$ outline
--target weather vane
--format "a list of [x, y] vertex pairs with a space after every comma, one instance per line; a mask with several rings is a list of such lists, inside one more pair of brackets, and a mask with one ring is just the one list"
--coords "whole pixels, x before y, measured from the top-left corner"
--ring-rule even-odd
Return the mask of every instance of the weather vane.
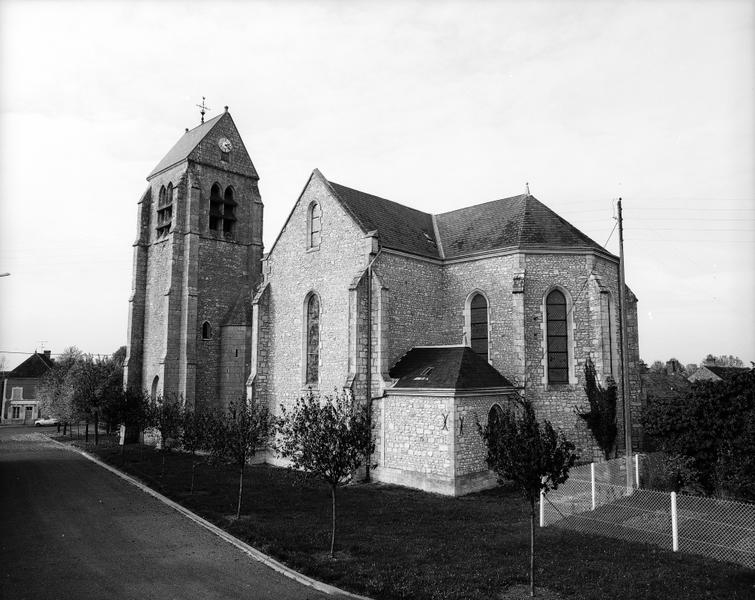
[[204, 120], [205, 115], [208, 110], [212, 110], [207, 106], [205, 104], [205, 98], [203, 95], [202, 100], [202, 104], [197, 104], [196, 106], [200, 108], [201, 121], [202, 125], [205, 121]]

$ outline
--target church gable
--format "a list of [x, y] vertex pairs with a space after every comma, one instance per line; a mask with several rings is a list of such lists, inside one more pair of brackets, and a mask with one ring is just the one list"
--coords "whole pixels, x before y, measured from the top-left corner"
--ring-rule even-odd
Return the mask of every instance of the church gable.
[[282, 254], [317, 252], [323, 244], [325, 247], [342, 246], [349, 239], [355, 240], [357, 244], [366, 248], [365, 235], [371, 233], [342, 202], [330, 183], [316, 168], [312, 173], [287, 218], [285, 223], [268, 252], [268, 257], [272, 264]]

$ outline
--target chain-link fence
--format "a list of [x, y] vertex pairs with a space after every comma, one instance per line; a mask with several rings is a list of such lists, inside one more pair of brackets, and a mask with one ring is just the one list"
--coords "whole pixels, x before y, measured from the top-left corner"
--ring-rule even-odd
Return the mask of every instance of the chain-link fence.
[[755, 568], [755, 505], [709, 498], [648, 490], [639, 487], [641, 462], [635, 458], [629, 464], [629, 478], [625, 459], [617, 459], [573, 468], [568, 480], [557, 489], [540, 498], [540, 526], [554, 525], [585, 532], [658, 545], [672, 550], [701, 554]]

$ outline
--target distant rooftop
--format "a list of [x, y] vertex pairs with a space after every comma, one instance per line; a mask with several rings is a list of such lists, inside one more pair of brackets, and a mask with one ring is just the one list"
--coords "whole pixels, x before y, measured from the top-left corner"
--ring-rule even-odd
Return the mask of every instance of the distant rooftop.
[[50, 356], [50, 351], [40, 354], [35, 352], [6, 375], [9, 378], [38, 378], [43, 376], [48, 370], [54, 366], [54, 362]]

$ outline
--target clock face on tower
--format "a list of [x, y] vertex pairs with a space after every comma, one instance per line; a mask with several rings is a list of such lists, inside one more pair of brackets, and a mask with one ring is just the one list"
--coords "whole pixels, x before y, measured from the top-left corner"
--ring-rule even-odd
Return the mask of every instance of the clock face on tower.
[[231, 142], [228, 138], [223, 137], [218, 140], [218, 145], [223, 152], [227, 153], [231, 151], [233, 147]]

